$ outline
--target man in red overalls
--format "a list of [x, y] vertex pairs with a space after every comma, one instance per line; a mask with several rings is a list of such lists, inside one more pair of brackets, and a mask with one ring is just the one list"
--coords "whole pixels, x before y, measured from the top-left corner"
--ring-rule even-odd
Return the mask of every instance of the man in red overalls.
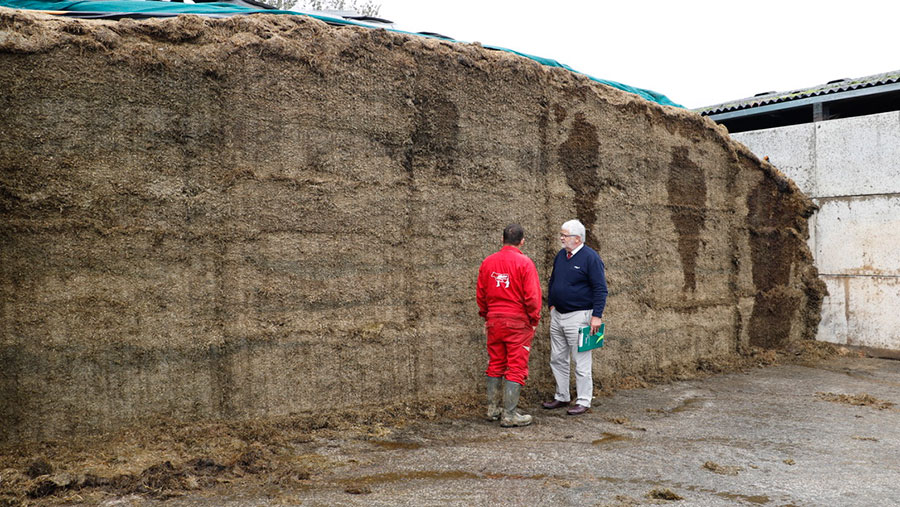
[[[488, 407], [487, 417], [490, 421], [499, 419], [502, 427], [526, 426], [532, 423], [532, 416], [520, 414], [516, 411], [521, 388], [524, 384], [528, 374], [528, 362], [533, 335], [540, 318], [542, 295], [537, 271], [534, 262], [519, 250], [524, 242], [524, 230], [519, 224], [511, 224], [503, 230], [503, 246], [501, 250], [487, 257], [481, 265], [477, 282], [477, 303], [479, 307], [479, 315], [485, 319], [489, 364], [486, 371]], [[502, 390], [502, 409], [498, 407]]]

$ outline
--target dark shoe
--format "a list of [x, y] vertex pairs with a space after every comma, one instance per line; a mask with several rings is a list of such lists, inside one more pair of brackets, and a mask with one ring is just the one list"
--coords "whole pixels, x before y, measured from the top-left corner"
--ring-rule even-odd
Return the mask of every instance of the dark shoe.
[[565, 402], [553, 399], [555, 400], [547, 402], [542, 402], [542, 407], [545, 409], [555, 409], [563, 407], [568, 406], [570, 402]]
[[570, 415], [578, 415], [586, 413], [590, 411], [590, 408], [585, 406], [579, 405], [575, 405], [575, 406], [567, 410], [567, 414]]

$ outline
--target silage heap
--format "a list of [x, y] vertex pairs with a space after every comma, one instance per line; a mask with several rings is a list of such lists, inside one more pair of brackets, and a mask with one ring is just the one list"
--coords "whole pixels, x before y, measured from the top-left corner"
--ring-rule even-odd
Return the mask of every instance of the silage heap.
[[[546, 282], [561, 222], [577, 216], [589, 227], [588, 242], [606, 261], [610, 289], [607, 346], [595, 354], [596, 381], [657, 376], [734, 358], [755, 346], [778, 347], [814, 336], [823, 293], [805, 243], [812, 204], [794, 185], [698, 114], [650, 103], [562, 69], [545, 67], [518, 56], [468, 45], [362, 28], [337, 28], [303, 17], [265, 15], [215, 20], [189, 16], [166, 20], [80, 21], [0, 9], [0, 302], [0, 443], [92, 433], [169, 417], [184, 421], [261, 418], [407, 403], [425, 406], [479, 397], [486, 356], [474, 296], [476, 271], [482, 258], [498, 248], [501, 228], [514, 220], [527, 228], [526, 249]], [[546, 319], [537, 332], [531, 363], [530, 395], [551, 390]]]

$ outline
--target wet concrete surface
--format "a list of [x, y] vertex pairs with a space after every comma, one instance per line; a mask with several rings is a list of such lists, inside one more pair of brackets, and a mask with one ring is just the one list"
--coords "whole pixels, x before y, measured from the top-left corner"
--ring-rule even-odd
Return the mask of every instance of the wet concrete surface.
[[[165, 501], [171, 505], [645, 505], [900, 505], [900, 409], [900, 384], [900, 361], [841, 357], [812, 366], [786, 365], [626, 391], [595, 399], [591, 413], [568, 417], [563, 409], [549, 411], [539, 408], [539, 400], [529, 400], [523, 409], [536, 417], [531, 427], [509, 429], [475, 418], [422, 423], [388, 431], [380, 438], [314, 441], [315, 453], [336, 465], [311, 477], [296, 488], [244, 488], [224, 486]], [[829, 400], [824, 394], [866, 395], [882, 404], [854, 404]], [[149, 500], [129, 497], [106, 502], [110, 505], [142, 504]]]

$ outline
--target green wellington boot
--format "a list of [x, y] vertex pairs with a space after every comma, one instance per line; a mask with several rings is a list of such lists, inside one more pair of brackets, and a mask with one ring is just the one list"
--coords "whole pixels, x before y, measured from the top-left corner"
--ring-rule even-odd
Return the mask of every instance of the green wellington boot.
[[526, 426], [532, 423], [532, 415], [519, 414], [516, 410], [518, 403], [521, 389], [521, 385], [507, 380], [504, 385], [503, 396], [503, 405], [500, 422], [501, 427], [513, 427]]
[[487, 420], [495, 421], [500, 419], [501, 413], [500, 403], [502, 392], [502, 383], [503, 379], [500, 377], [487, 377], [487, 401], [488, 403], [486, 416]]

